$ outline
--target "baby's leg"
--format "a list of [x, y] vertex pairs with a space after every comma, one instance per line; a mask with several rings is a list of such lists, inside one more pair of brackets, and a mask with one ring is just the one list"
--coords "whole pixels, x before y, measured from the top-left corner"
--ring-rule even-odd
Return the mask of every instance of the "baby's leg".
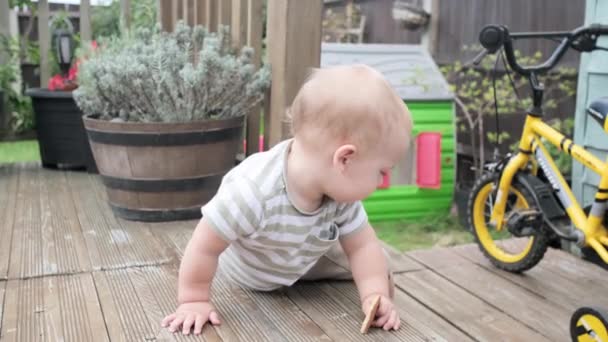
[[348, 259], [341, 246], [340, 243], [335, 243], [326, 254], [321, 257], [317, 262], [300, 280], [312, 280], [310, 281], [327, 279], [344, 280], [352, 280], [352, 273], [349, 264]]
[[[347, 256], [339, 243], [335, 243], [329, 251], [317, 261], [317, 263], [300, 279], [310, 281], [327, 279], [340, 280], [352, 280], [352, 274]], [[389, 271], [388, 277], [389, 279], [389, 294], [392, 299], [394, 295], [394, 282], [392, 272], [389, 265]], [[383, 248], [383, 251], [386, 257], [387, 267], [388, 263], [389, 254]]]

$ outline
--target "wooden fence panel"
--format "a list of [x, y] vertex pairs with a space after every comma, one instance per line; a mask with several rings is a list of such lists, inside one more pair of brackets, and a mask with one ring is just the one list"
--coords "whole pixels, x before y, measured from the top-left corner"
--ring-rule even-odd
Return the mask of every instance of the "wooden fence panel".
[[267, 25], [269, 60], [272, 67], [272, 78], [270, 112], [265, 117], [265, 140], [270, 147], [289, 136], [289, 124], [286, 120], [285, 113], [287, 109], [307, 75], [311, 67], [318, 67], [320, 63], [321, 21], [323, 6], [323, 0], [268, 0], [268, 21]]
[[[442, 64], [469, 58], [472, 54], [462, 51], [463, 45], [478, 44], [478, 35], [483, 26], [493, 23], [507, 25], [512, 31], [537, 31], [570, 30], [584, 24], [584, 1], [559, 0], [441, 0], [439, 5], [438, 28], [435, 58], [438, 63]], [[403, 29], [392, 19], [392, 5], [394, 0], [356, 0], [357, 4], [361, 6], [362, 12], [366, 17], [365, 42], [372, 43], [394, 43], [419, 44], [421, 40], [421, 30], [411, 31]], [[554, 42], [543, 40], [519, 41], [516, 46], [525, 53], [532, 53], [539, 51], [546, 55], [556, 46]], [[563, 60], [566, 65], [573, 66], [578, 66], [579, 54], [575, 52], [569, 52]], [[327, 4], [325, 9], [343, 6], [342, 2], [336, 2]]]

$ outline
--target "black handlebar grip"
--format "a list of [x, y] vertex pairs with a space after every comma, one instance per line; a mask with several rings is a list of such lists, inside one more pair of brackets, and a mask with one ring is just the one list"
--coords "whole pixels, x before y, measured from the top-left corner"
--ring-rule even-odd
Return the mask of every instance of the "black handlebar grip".
[[589, 26], [589, 31], [591, 34], [602, 35], [608, 35], [608, 25], [597, 24], [593, 24]]
[[491, 53], [494, 53], [499, 50], [504, 43], [506, 37], [505, 30], [503, 27], [495, 25], [488, 25], [483, 28], [480, 33], [479, 38], [481, 45]]

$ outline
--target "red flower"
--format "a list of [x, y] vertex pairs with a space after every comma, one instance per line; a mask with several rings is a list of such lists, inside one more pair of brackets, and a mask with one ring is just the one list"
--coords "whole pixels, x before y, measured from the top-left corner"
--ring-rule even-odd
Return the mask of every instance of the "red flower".
[[[63, 75], [59, 74], [54, 75], [48, 82], [48, 86], [49, 90], [54, 91], [54, 90], [67, 91], [73, 90], [78, 87], [77, 81], [78, 69], [81, 60], [77, 59], [74, 63], [74, 65], [69, 69], [67, 77]], [[91, 41], [91, 46], [92, 50], [96, 50], [98, 47], [97, 41]], [[86, 56], [83, 58], [86, 59]]]
[[61, 75], [57, 74], [50, 78], [48, 82], [48, 86], [49, 90], [53, 91], [56, 90], [63, 89], [64, 78]]

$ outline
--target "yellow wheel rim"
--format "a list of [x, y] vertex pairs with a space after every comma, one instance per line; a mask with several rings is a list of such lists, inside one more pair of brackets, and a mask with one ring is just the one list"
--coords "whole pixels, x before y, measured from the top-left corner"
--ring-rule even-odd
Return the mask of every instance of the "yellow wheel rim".
[[589, 341], [591, 342], [604, 341], [608, 341], [608, 333], [607, 328], [600, 319], [596, 316], [592, 314], [585, 314], [578, 319], [577, 323], [577, 327], [583, 327], [585, 331], [592, 331], [595, 335], [594, 337], [589, 334], [583, 334], [578, 336], [577, 340], [583, 342]]
[[[473, 225], [479, 240], [483, 247], [491, 256], [500, 261], [506, 263], [515, 263], [520, 261], [527, 256], [532, 247], [534, 241], [533, 237], [526, 238], [527, 242], [520, 252], [511, 252], [507, 250], [502, 246], [498, 245], [492, 235], [491, 228], [487, 226], [486, 215], [486, 205], [488, 200], [493, 192], [494, 185], [488, 182], [478, 193], [474, 201], [473, 214]], [[510, 194], [516, 194], [516, 200], [513, 207], [518, 209], [529, 208], [529, 204], [521, 193], [515, 189], [511, 188]], [[502, 231], [508, 231], [504, 227]], [[507, 216], [508, 212], [504, 215]]]

